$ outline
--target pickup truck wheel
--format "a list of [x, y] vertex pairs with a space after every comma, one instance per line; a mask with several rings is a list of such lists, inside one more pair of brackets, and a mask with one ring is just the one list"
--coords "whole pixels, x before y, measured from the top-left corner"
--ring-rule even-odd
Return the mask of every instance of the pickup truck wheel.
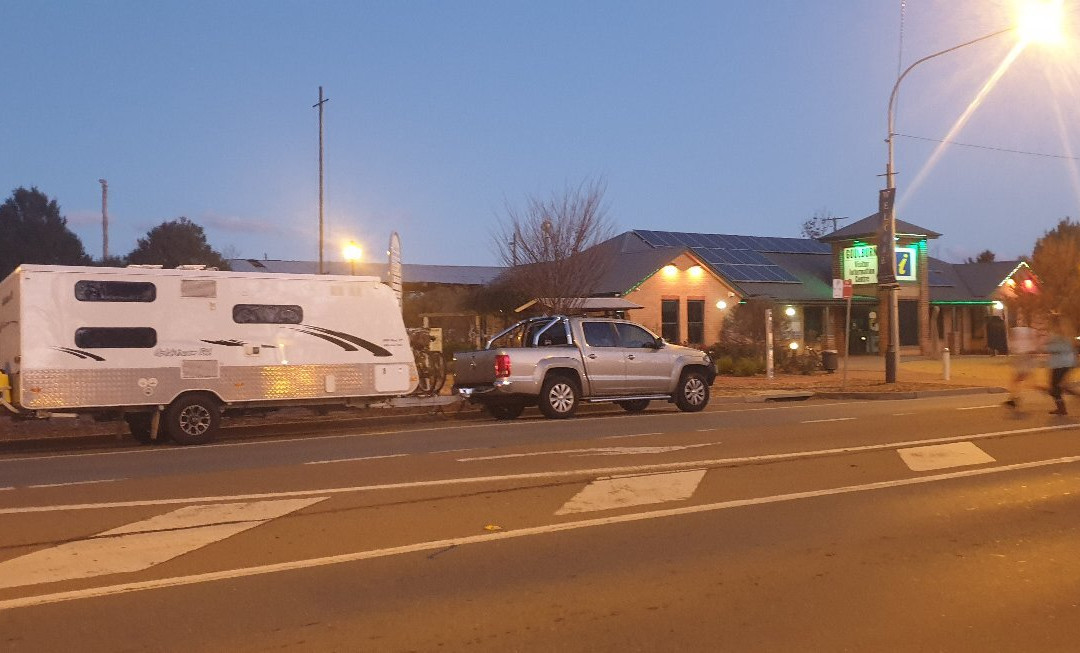
[[512, 403], [510, 404], [504, 403], [502, 404], [490, 404], [486, 406], [487, 412], [498, 420], [511, 420], [515, 419], [521, 415], [524, 409], [524, 405], [519, 403]]
[[211, 395], [203, 393], [183, 395], [170, 405], [164, 415], [164, 428], [176, 443], [183, 445], [200, 444], [208, 442], [213, 439], [220, 425], [221, 413], [217, 400]]
[[539, 398], [539, 407], [542, 413], [548, 418], [559, 419], [571, 417], [577, 409], [580, 393], [575, 382], [566, 376], [556, 375], [547, 378], [542, 386]]
[[648, 406], [651, 400], [645, 399], [637, 399], [633, 400], [619, 401], [618, 405], [628, 412], [639, 412], [644, 411]]
[[690, 371], [682, 375], [674, 397], [674, 401], [679, 409], [685, 412], [695, 412], [703, 410], [709, 401], [710, 389], [702, 372]]

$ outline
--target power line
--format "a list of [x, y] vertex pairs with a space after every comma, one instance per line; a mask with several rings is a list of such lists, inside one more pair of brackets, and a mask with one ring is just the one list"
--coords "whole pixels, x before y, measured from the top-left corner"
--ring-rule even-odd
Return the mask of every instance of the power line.
[[915, 140], [927, 141], [977, 149], [981, 149], [1014, 154], [1078, 161], [1080, 157], [1064, 155], [1043, 153], [1010, 149], [992, 146], [972, 144], [933, 138], [902, 134], [894, 134], [894, 135]]

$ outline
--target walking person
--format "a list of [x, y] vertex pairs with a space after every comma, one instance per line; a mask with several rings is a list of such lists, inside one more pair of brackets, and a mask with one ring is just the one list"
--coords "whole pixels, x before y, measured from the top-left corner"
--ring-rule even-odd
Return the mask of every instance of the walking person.
[[1019, 409], [1020, 405], [1020, 395], [1023, 389], [1024, 383], [1036, 366], [1036, 355], [1039, 337], [1038, 333], [1032, 326], [1019, 325], [1010, 329], [1008, 347], [1013, 369], [1013, 373], [1010, 384], [1010, 396], [1005, 403], [1009, 407]]
[[1076, 365], [1076, 355], [1072, 339], [1066, 335], [1063, 322], [1059, 317], [1055, 317], [1052, 322], [1052, 331], [1046, 342], [1045, 349], [1048, 355], [1048, 360], [1047, 364], [1050, 369], [1050, 385], [1049, 392], [1055, 402], [1056, 408], [1050, 413], [1056, 415], [1067, 415], [1065, 403], [1063, 399], [1063, 391], [1075, 395], [1079, 394], [1065, 383], [1067, 375]]

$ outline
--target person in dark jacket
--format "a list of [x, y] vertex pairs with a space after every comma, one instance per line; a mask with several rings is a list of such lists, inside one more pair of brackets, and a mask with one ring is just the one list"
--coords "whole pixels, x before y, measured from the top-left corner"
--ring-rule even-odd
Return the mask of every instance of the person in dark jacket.
[[1063, 391], [1078, 396], [1077, 391], [1065, 383], [1069, 373], [1076, 365], [1076, 355], [1072, 339], [1066, 335], [1063, 323], [1060, 318], [1055, 318], [1051, 324], [1051, 332], [1045, 344], [1045, 350], [1048, 355], [1047, 365], [1050, 369], [1050, 384], [1049, 393], [1054, 400], [1056, 407], [1050, 414], [1063, 415], [1067, 414], [1065, 403], [1063, 399]]

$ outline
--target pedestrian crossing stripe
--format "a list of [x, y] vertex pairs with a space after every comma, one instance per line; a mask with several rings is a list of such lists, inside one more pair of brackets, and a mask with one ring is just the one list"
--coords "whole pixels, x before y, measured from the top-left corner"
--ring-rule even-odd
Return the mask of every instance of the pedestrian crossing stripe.
[[555, 514], [562, 515], [661, 503], [687, 499], [691, 497], [706, 473], [706, 469], [694, 469], [683, 471], [653, 474], [616, 476], [596, 479], [563, 505]]
[[954, 443], [898, 449], [897, 452], [908, 467], [913, 471], [928, 471], [961, 466], [985, 464], [997, 461], [973, 443], [968, 441]]
[[264, 523], [323, 501], [328, 497], [310, 497], [306, 498], [187, 506], [167, 513], [105, 531], [88, 538], [37, 551], [0, 563], [0, 589], [140, 571], [256, 527]]

